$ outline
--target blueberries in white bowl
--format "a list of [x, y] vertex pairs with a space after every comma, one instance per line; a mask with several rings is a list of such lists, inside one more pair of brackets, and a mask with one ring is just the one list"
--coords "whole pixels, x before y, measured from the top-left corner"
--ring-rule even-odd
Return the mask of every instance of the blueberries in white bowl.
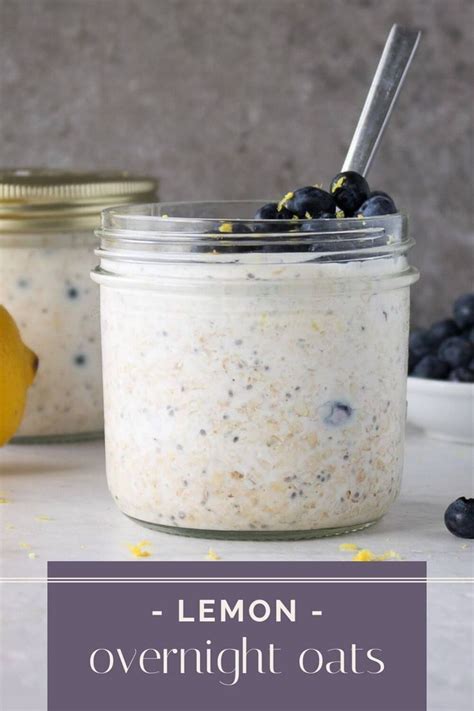
[[460, 296], [453, 304], [453, 317], [435, 322], [430, 328], [413, 330], [409, 339], [409, 358], [408, 365], [409, 375], [416, 377], [462, 383], [474, 383], [474, 292]]

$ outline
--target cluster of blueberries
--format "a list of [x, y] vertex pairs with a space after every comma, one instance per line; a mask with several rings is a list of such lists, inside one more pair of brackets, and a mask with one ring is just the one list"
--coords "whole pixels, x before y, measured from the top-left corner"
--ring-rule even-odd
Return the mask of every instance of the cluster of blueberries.
[[409, 342], [409, 362], [408, 367], [410, 375], [423, 378], [469, 383], [474, 383], [474, 292], [460, 296], [454, 303], [452, 317], [437, 322], [427, 329], [418, 329], [411, 332]]
[[311, 220], [324, 218], [365, 217], [377, 216], [396, 213], [397, 209], [393, 200], [388, 194], [380, 191], [371, 192], [365, 177], [353, 171], [340, 172], [331, 182], [329, 192], [317, 186], [307, 186], [288, 193], [277, 203], [268, 203], [260, 208], [255, 215], [255, 219], [260, 220], [276, 219], [291, 220], [305, 220], [300, 229], [311, 231]]
[[[337, 174], [331, 182], [329, 192], [317, 186], [306, 186], [287, 193], [279, 202], [270, 202], [257, 209], [254, 219], [261, 222], [254, 225], [253, 230], [244, 224], [225, 223], [219, 227], [219, 232], [240, 233], [277, 231], [276, 223], [264, 224], [269, 220], [280, 220], [291, 221], [295, 224], [290, 231], [314, 231], [316, 226], [312, 220], [352, 217], [371, 217], [397, 213], [397, 209], [393, 200], [387, 193], [380, 191], [371, 191], [365, 178], [357, 172], [348, 171]], [[282, 231], [286, 231], [289, 227], [282, 224]]]

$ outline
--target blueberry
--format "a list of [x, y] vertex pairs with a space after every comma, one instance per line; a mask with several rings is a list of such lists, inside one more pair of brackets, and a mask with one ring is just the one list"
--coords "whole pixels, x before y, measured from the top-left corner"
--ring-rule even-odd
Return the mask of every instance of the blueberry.
[[473, 349], [472, 345], [459, 336], [453, 336], [442, 342], [438, 350], [438, 356], [440, 360], [445, 362], [452, 368], [457, 368], [465, 366], [470, 362], [473, 354]]
[[428, 330], [428, 335], [434, 346], [439, 346], [442, 342], [448, 338], [459, 334], [459, 330], [453, 319], [445, 319], [434, 323]]
[[334, 197], [337, 205], [344, 213], [346, 217], [353, 216], [360, 207], [367, 199], [370, 191], [368, 183], [363, 176], [353, 171], [342, 172], [335, 176], [330, 185], [330, 192]]
[[417, 329], [412, 331], [409, 338], [409, 352], [415, 364], [423, 357], [433, 351], [433, 344], [429, 332], [425, 329]]
[[454, 319], [459, 327], [459, 328], [463, 329], [469, 326], [474, 326], [474, 292], [460, 296], [454, 303], [453, 310]]
[[278, 204], [277, 202], [270, 202], [260, 207], [255, 214], [254, 219], [259, 220], [268, 220], [279, 219]]
[[408, 374], [411, 374], [414, 368], [418, 361], [418, 360], [409, 350], [408, 357]]
[[318, 218], [323, 215], [328, 215], [335, 216], [336, 204], [334, 197], [320, 188], [312, 186], [307, 186], [286, 194], [279, 204], [279, 210], [285, 208], [301, 219], [307, 219]]
[[448, 377], [448, 381], [467, 383], [474, 383], [474, 372], [468, 367], [459, 367], [451, 371]]
[[474, 326], [472, 326], [464, 331], [463, 333], [463, 337], [469, 342], [473, 345], [474, 345]]
[[446, 379], [449, 371], [449, 367], [447, 363], [440, 361], [435, 355], [425, 355], [413, 368], [412, 375], [416, 377], [431, 379], [437, 379], [441, 380]]
[[353, 413], [351, 406], [346, 403], [339, 401], [329, 401], [322, 406], [321, 411], [322, 418], [325, 424], [335, 426], [339, 426], [345, 424], [351, 417]]
[[445, 512], [444, 517], [445, 524], [449, 531], [456, 536], [463, 538], [474, 538], [474, 498], [460, 497], [449, 505]]
[[370, 196], [357, 210], [357, 216], [369, 217], [393, 214], [397, 213], [397, 209], [394, 202], [390, 196], [378, 194]]
[[368, 198], [374, 197], [376, 196], [380, 196], [391, 199], [392, 201], [392, 198], [387, 193], [383, 191], [376, 190], [370, 192]]
[[[257, 210], [254, 219], [257, 220], [295, 220], [294, 215], [284, 207], [278, 210], [278, 203], [272, 202], [264, 205]], [[286, 231], [290, 227], [287, 225], [282, 225], [280, 226], [274, 223], [261, 223], [263, 222], [253, 225], [253, 231], [257, 233], [266, 233]]]

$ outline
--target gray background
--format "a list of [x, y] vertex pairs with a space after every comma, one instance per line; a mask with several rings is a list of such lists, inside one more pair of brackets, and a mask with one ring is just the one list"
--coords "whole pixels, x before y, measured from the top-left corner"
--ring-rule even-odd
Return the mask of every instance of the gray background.
[[414, 322], [419, 324], [443, 315], [458, 292], [472, 288], [473, 265], [472, 186], [472, 93], [469, 82], [473, 67], [473, 2], [469, 0], [0, 0], [0, 160], [5, 166], [38, 165], [84, 169], [103, 167], [128, 169], [160, 176], [162, 199], [192, 199], [273, 197], [301, 184], [327, 181], [339, 170], [388, 30], [394, 21], [413, 24], [425, 30], [424, 39], [370, 177], [373, 187], [389, 191], [412, 218], [412, 235], [419, 241], [411, 260], [422, 269], [422, 280], [414, 289]]

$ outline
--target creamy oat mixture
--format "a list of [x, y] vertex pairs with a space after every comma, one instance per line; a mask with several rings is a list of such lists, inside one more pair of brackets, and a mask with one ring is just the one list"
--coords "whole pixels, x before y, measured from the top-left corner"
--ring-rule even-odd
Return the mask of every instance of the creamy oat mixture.
[[0, 244], [0, 301], [11, 313], [19, 326], [23, 338], [39, 357], [39, 368], [36, 379], [29, 391], [26, 413], [17, 436], [44, 436], [73, 435], [100, 432], [103, 428], [102, 390], [100, 360], [100, 334], [98, 294], [88, 275], [96, 260], [93, 251], [94, 243], [92, 234], [37, 236], [16, 235], [7, 242], [5, 237]]
[[374, 521], [384, 514], [400, 489], [406, 402], [406, 364], [409, 298], [407, 282], [395, 289], [390, 279], [404, 269], [404, 258], [345, 263], [269, 264], [264, 255], [254, 264], [123, 265], [102, 260], [102, 268], [140, 276], [139, 280], [100, 277], [101, 299], [108, 486], [122, 511], [145, 522], [189, 528], [246, 531], [292, 531], [355, 526]]

